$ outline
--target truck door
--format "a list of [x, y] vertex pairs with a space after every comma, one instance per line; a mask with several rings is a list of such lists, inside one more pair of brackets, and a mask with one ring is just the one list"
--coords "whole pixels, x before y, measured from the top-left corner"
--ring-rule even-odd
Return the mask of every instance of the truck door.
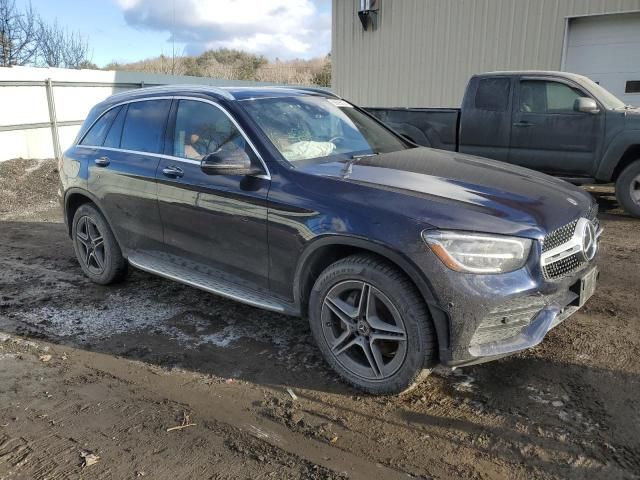
[[472, 78], [464, 98], [461, 112], [459, 142], [459, 152], [501, 160], [507, 162], [511, 127], [511, 89], [512, 79], [508, 77], [491, 76], [486, 78], [480, 77]]
[[574, 83], [564, 79], [523, 77], [518, 80], [514, 108], [509, 157], [509, 162], [551, 174], [562, 176], [589, 176], [598, 154], [599, 138], [602, 138], [604, 126], [604, 114], [602, 110], [598, 113], [585, 113], [574, 110], [575, 101], [580, 97], [592, 97]]

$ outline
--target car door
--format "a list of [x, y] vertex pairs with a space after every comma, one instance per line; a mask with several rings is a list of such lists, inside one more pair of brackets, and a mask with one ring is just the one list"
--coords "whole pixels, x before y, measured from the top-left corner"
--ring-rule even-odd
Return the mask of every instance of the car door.
[[598, 113], [585, 113], [574, 110], [575, 101], [580, 97], [591, 97], [577, 85], [565, 80], [546, 78], [531, 78], [523, 77], [518, 82], [511, 134], [509, 162], [555, 175], [566, 176], [588, 176], [599, 156], [599, 138], [603, 135], [604, 123], [604, 115], [602, 111]]
[[492, 76], [487, 78], [477, 77], [472, 79], [464, 99], [461, 111], [459, 142], [459, 152], [486, 157], [507, 162], [509, 146], [511, 125], [511, 112], [512, 80], [509, 76], [499, 77]]
[[[260, 287], [268, 287], [267, 198], [270, 178], [255, 149], [232, 117], [223, 107], [212, 101], [182, 98], [175, 101], [172, 110], [170, 135], [165, 158], [161, 159], [157, 174], [159, 207], [164, 229], [165, 250], [172, 262], [215, 276], [217, 280], [247, 284]], [[204, 173], [200, 164], [203, 156], [217, 151], [237, 152], [248, 155], [254, 165], [261, 169], [262, 175], [212, 175]]]
[[162, 226], [157, 202], [156, 175], [160, 153], [164, 146], [164, 137], [171, 101], [167, 99], [153, 99], [134, 102], [115, 107], [101, 117], [111, 120], [103, 135], [95, 136], [89, 131], [83, 140], [83, 148], [90, 148], [92, 160], [88, 163], [88, 189], [98, 197], [100, 207], [106, 215], [117, 238], [125, 252], [154, 250], [163, 246]]

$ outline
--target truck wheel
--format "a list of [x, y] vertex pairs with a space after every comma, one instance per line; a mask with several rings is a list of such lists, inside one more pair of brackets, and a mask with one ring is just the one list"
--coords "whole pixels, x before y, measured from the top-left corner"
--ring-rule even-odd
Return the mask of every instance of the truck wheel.
[[408, 390], [429, 373], [428, 369], [435, 364], [436, 336], [432, 322], [423, 299], [409, 279], [399, 270], [376, 256], [365, 254], [357, 254], [335, 262], [322, 272], [312, 288], [309, 301], [309, 320], [313, 335], [326, 361], [345, 380], [360, 389], [375, 394], [391, 394]]
[[619, 176], [616, 182], [616, 195], [619, 202], [628, 213], [635, 217], [640, 218], [640, 158], [626, 167]]
[[109, 226], [103, 216], [96, 207], [90, 204], [85, 204], [80, 206], [74, 215], [72, 226], [72, 235], [75, 253], [82, 269], [86, 276], [95, 283], [106, 285], [123, 279], [127, 272], [127, 261], [123, 256], [120, 248]]

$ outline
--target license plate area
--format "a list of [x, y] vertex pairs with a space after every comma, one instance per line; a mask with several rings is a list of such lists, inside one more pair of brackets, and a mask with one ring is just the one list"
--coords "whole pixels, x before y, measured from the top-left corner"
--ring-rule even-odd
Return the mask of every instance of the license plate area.
[[599, 276], [599, 272], [597, 268], [594, 268], [581, 278], [579, 285], [579, 307], [582, 307], [589, 299], [595, 293], [597, 282]]

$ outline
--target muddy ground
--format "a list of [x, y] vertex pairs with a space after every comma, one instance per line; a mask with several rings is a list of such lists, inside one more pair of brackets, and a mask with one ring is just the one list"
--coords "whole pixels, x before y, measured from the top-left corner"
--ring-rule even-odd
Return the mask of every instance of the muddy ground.
[[401, 397], [367, 397], [340, 382], [321, 360], [304, 322], [245, 306], [134, 270], [125, 283], [107, 288], [89, 283], [78, 267], [55, 200], [56, 175], [54, 162], [13, 161], [0, 164], [0, 479], [103, 479], [352, 478], [558, 479], [573, 478], [603, 479], [640, 478], [640, 222], [623, 214], [608, 188], [591, 189], [599, 200], [604, 231], [600, 254], [601, 278], [599, 289], [583, 310], [551, 332], [541, 346], [503, 360], [451, 372], [440, 368], [415, 390]]

